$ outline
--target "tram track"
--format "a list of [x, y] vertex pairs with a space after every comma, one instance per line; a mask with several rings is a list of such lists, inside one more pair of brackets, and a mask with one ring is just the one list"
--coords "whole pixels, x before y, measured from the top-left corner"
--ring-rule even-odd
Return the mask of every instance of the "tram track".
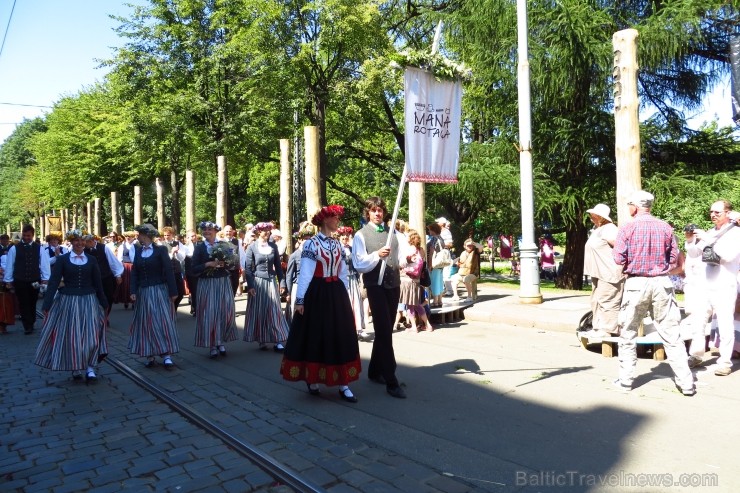
[[108, 356], [105, 361], [117, 371], [166, 404], [176, 412], [208, 433], [218, 438], [231, 447], [238, 453], [252, 461], [260, 468], [283, 484], [300, 493], [325, 493], [325, 489], [302, 477], [294, 470], [250, 444], [233, 435], [194, 409], [137, 372], [127, 365], [114, 357]]

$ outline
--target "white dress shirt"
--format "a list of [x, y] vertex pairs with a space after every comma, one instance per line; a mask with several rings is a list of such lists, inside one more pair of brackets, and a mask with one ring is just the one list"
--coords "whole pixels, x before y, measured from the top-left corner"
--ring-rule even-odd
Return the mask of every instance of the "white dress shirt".
[[[14, 266], [16, 254], [16, 247], [24, 244], [21, 242], [17, 245], [13, 245], [5, 256], [6, 257], [6, 265], [4, 277], [4, 283], [10, 283], [14, 282]], [[50, 266], [48, 253], [41, 248], [39, 265], [40, 269], [40, 281], [48, 281], [50, 277]], [[32, 247], [37, 245], [33, 242], [31, 242]]]

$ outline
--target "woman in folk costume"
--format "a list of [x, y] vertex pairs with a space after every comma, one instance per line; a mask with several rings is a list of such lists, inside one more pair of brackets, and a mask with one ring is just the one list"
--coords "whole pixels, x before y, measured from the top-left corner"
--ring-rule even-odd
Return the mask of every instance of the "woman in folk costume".
[[210, 357], [214, 360], [218, 355], [226, 356], [226, 343], [237, 339], [234, 298], [230, 278], [230, 271], [239, 267], [231, 243], [216, 241], [216, 234], [221, 228], [213, 222], [200, 222], [200, 227], [203, 240], [195, 245], [192, 257], [192, 274], [198, 277], [198, 288], [196, 294], [196, 316], [195, 347], [210, 347]]
[[258, 238], [247, 248], [245, 262], [245, 270], [248, 286], [249, 299], [246, 312], [245, 323], [244, 340], [248, 342], [258, 341], [260, 350], [267, 350], [267, 343], [275, 343], [273, 348], [275, 352], [282, 352], [284, 348], [283, 344], [287, 339], [289, 327], [281, 308], [278, 280], [281, 288], [285, 290], [285, 282], [279, 254], [276, 244], [268, 241], [273, 228], [273, 223], [265, 222], [260, 222], [254, 228]]
[[136, 228], [139, 243], [135, 248], [133, 267], [131, 271], [130, 298], [135, 302], [134, 315], [130, 327], [129, 347], [132, 353], [147, 358], [146, 367], [154, 367], [156, 354], [162, 357], [165, 368], [175, 366], [170, 355], [179, 352], [179, 341], [175, 323], [175, 311], [173, 303], [178, 294], [171, 261], [166, 246], [153, 244], [153, 239], [160, 234], [153, 226], [146, 224]]
[[339, 395], [344, 401], [354, 403], [358, 401], [347, 385], [351, 382], [357, 380], [361, 371], [361, 363], [351, 304], [348, 293], [347, 268], [340, 243], [332, 237], [344, 212], [343, 206], [333, 205], [323, 208], [313, 216], [312, 222], [320, 228], [320, 232], [304, 244], [297, 293], [295, 312], [281, 368], [283, 378], [290, 381], [306, 381], [310, 395], [319, 395], [319, 383], [329, 386], [339, 385]]
[[123, 240], [118, 246], [116, 252], [116, 257], [122, 264], [124, 268], [121, 278], [122, 280], [121, 284], [117, 286], [114, 296], [114, 304], [124, 303], [124, 309], [128, 309], [129, 304], [131, 303], [130, 296], [130, 291], [131, 273], [134, 257], [134, 250], [138, 233], [135, 231], [123, 231]]
[[337, 229], [340, 243], [342, 247], [343, 259], [347, 267], [348, 291], [354, 317], [355, 326], [358, 339], [362, 341], [366, 341], [371, 338], [364, 332], [365, 324], [363, 313], [363, 302], [360, 275], [354, 268], [352, 261], [352, 239], [353, 231], [352, 227], [346, 226], [342, 226]]
[[[104, 311], [108, 305], [102, 286], [100, 270], [96, 259], [85, 252], [85, 241], [80, 230], [72, 230], [67, 233], [67, 238], [71, 243], [73, 251], [60, 257], [54, 265], [48, 287], [44, 297], [43, 310], [46, 314], [39, 343], [35, 357], [35, 364], [56, 371], [72, 371], [74, 380], [81, 379], [84, 370], [86, 381], [95, 381], [97, 377], [93, 367], [107, 355], [107, 349], [104, 327]], [[65, 284], [60, 287], [61, 280]]]

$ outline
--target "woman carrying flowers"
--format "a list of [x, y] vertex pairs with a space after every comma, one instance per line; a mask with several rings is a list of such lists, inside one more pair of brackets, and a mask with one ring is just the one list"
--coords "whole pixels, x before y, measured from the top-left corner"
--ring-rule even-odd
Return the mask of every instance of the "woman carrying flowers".
[[260, 350], [267, 350], [267, 343], [275, 343], [273, 348], [275, 352], [282, 352], [284, 348], [283, 344], [287, 338], [289, 328], [280, 303], [280, 294], [278, 290], [278, 280], [281, 289], [285, 290], [285, 281], [278, 250], [276, 244], [268, 241], [273, 228], [273, 223], [265, 222], [260, 222], [254, 228], [258, 238], [246, 249], [245, 268], [245, 274], [247, 279], [249, 299], [246, 312], [245, 323], [244, 340], [248, 342], [258, 341]]
[[97, 377], [94, 368], [107, 354], [104, 324], [104, 311], [108, 305], [102, 284], [100, 270], [96, 259], [85, 252], [85, 242], [81, 230], [70, 230], [65, 237], [71, 242], [72, 251], [59, 257], [54, 265], [43, 303], [43, 310], [46, 315], [35, 357], [35, 364], [56, 371], [73, 371], [72, 375], [75, 380], [82, 379], [84, 370], [86, 381], [96, 381]]
[[166, 246], [153, 244], [153, 239], [160, 234], [152, 225], [146, 224], [135, 228], [138, 233], [138, 246], [136, 244], [130, 283], [130, 299], [135, 302], [133, 318], [130, 327], [129, 347], [132, 353], [147, 358], [146, 367], [155, 366], [155, 355], [160, 355], [163, 359], [163, 365], [168, 369], [174, 366], [171, 355], [179, 351], [179, 340], [175, 324], [175, 309], [173, 303], [178, 295], [172, 264]]
[[235, 322], [235, 310], [234, 297], [230, 280], [230, 271], [237, 268], [238, 261], [231, 243], [216, 241], [216, 235], [220, 228], [216, 223], [203, 221], [199, 225], [203, 240], [195, 245], [192, 257], [192, 274], [199, 277], [196, 298], [196, 316], [195, 347], [209, 347], [212, 360], [219, 355], [226, 356], [226, 343], [237, 339], [237, 330]]
[[358, 401], [347, 385], [351, 382], [357, 380], [361, 371], [361, 362], [353, 315], [347, 288], [347, 267], [344, 261], [342, 248], [338, 241], [332, 238], [332, 234], [337, 231], [339, 221], [344, 212], [343, 206], [334, 205], [323, 208], [313, 216], [312, 223], [320, 228], [320, 232], [304, 244], [297, 290], [295, 312], [281, 367], [281, 373], [284, 379], [290, 381], [306, 381], [310, 395], [320, 394], [318, 383], [330, 386], [339, 385], [339, 395], [342, 400], [353, 403]]

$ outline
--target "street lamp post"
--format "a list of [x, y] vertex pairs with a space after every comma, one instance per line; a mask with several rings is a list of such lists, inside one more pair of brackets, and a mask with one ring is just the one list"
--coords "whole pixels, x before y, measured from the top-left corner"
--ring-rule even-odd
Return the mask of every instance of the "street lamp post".
[[520, 302], [526, 304], [537, 304], [542, 303], [542, 296], [540, 292], [540, 281], [537, 254], [537, 247], [534, 236], [533, 175], [532, 168], [531, 139], [530, 80], [529, 76], [527, 15], [526, 0], [517, 0], [518, 63], [518, 102], [519, 124], [520, 177], [521, 191], [522, 241], [520, 248]]

